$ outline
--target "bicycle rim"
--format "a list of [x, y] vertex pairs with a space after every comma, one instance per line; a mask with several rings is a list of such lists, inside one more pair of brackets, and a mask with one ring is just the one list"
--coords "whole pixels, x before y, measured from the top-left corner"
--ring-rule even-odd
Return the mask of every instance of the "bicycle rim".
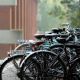
[[[25, 59], [23, 65], [22, 63], [21, 71], [22, 75], [24, 71], [26, 74], [25, 69], [25, 64], [26, 64], [28, 60], [30, 60], [34, 59], [36, 62], [37, 64], [38, 62], [39, 68], [36, 69], [39, 69], [37, 73], [38, 73], [37, 78], [39, 79], [30, 79], [33, 80], [61, 80], [59, 79], [63, 80], [64, 76], [64, 70], [62, 65], [58, 60], [57, 56], [52, 53], [48, 51], [47, 52], [45, 51], [39, 51], [41, 52], [38, 51], [29, 56]], [[23, 80], [28, 80], [23, 78], [25, 77], [23, 76], [22, 76]], [[29, 77], [28, 74], [27, 76]]]
[[80, 58], [76, 59], [78, 60], [75, 60], [71, 67], [70, 72], [71, 70], [71, 72], [70, 76], [71, 80], [80, 80]]

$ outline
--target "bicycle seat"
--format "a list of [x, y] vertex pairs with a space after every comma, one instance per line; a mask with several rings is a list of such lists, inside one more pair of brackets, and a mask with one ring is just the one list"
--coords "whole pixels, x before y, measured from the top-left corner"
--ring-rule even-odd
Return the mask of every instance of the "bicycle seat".
[[73, 40], [73, 36], [71, 35], [65, 38], [66, 37], [57, 37], [57, 39], [56, 40], [60, 43], [65, 44], [63, 43], [68, 43], [68, 42]]
[[39, 45], [43, 43], [45, 42], [41, 40], [39, 40], [35, 41], [37, 40], [30, 40], [29, 39], [28, 44], [35, 45]]
[[35, 41], [34, 45], [38, 46], [44, 43], [44, 41]]
[[57, 28], [59, 29], [56, 28], [54, 29], [52, 29], [52, 33], [60, 33], [66, 30], [65, 29], [64, 27], [63, 29]]
[[66, 43], [66, 41], [67, 43], [66, 38], [57, 37], [59, 38], [55, 39], [58, 41], [56, 42], [62, 43]]
[[65, 38], [69, 36], [68, 34], [61, 34], [53, 33], [51, 34], [45, 34], [45, 38], [50, 39], [52, 39], [54, 36], [54, 38], [59, 37], [64, 37]]
[[35, 38], [40, 40], [41, 38], [45, 38], [45, 34], [35, 34], [34, 36]]
[[59, 35], [55, 33], [56, 34], [53, 33], [51, 34], [45, 34], [45, 38], [50, 39], [54, 38], [52, 37], [57, 37]]

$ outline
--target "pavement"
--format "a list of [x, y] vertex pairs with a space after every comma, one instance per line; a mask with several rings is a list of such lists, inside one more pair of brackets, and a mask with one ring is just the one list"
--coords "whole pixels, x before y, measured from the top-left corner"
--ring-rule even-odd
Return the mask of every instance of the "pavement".
[[3, 60], [0, 60], [0, 66], [3, 62]]
[[[21, 80], [17, 77], [16, 73], [17, 73], [16, 67], [15, 69], [14, 65], [12, 65], [11, 63], [7, 65], [3, 72], [4, 73], [3, 76], [5, 76], [1, 79], [4, 80]], [[0, 60], [0, 66], [2, 64], [4, 60]]]

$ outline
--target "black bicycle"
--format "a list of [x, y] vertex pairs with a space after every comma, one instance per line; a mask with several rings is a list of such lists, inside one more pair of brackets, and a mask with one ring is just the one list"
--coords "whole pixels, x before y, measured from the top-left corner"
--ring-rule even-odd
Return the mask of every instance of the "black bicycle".
[[21, 69], [20, 73], [22, 74], [21, 80], [27, 80], [29, 77], [29, 80], [36, 80], [32, 78], [34, 77], [32, 75], [26, 76], [29, 75], [25, 73], [27, 73], [27, 68], [26, 70], [28, 61], [34, 59], [35, 61], [39, 66], [39, 73], [38, 80], [58, 80], [62, 79], [63, 80], [64, 78], [64, 74], [65, 70], [64, 72], [65, 68], [64, 70], [65, 67], [62, 65], [65, 65], [61, 62], [63, 61], [58, 60], [61, 58], [57, 57], [59, 56], [54, 53], [50, 51], [42, 50], [38, 50], [40, 51], [36, 51], [29, 55], [24, 59], [22, 63], [21, 67], [20, 71]]
[[[24, 71], [26, 74], [26, 71], [24, 69], [26, 68], [26, 64], [27, 60], [32, 59], [30, 58], [34, 58], [36, 62], [40, 65], [40, 69], [41, 73], [40, 71], [41, 74], [39, 76], [40, 80], [61, 80], [59, 79], [66, 80], [78, 80], [80, 79], [79, 70], [80, 62], [79, 64], [80, 59], [78, 54], [75, 52], [73, 51], [80, 47], [79, 44], [74, 43], [73, 41], [69, 43], [69, 41], [73, 40], [72, 39], [72, 35], [68, 36], [67, 38], [63, 38], [61, 37], [57, 38], [58, 43], [61, 43], [57, 45], [52, 45], [54, 46], [50, 47], [51, 52], [53, 50], [53, 53], [46, 51], [38, 51], [25, 58], [25, 60], [23, 62], [21, 69], [21, 73], [22, 75]], [[52, 49], [56, 49], [55, 48], [58, 50], [56, 54], [56, 50], [55, 53], [54, 55], [54, 50]], [[22, 80], [24, 77], [25, 76], [22, 76]]]
[[[24, 43], [19, 45], [13, 50], [9, 53], [7, 58], [5, 59], [3, 63], [0, 67], [0, 80], [6, 80], [7, 77], [9, 79], [7, 80], [11, 80], [11, 78], [16, 80], [20, 80], [21, 75], [20, 74], [20, 65], [25, 57], [30, 54], [31, 54], [32, 51], [36, 50], [35, 46], [38, 46], [43, 43], [40, 41], [37, 42], [33, 43], [29, 42], [31, 43]], [[37, 74], [35, 74], [36, 76], [37, 77], [39, 71], [38, 69], [40, 69], [36, 66], [38, 66], [37, 63], [36, 64], [34, 60], [30, 61], [27, 62], [29, 62], [27, 66], [28, 66], [27, 70], [33, 72], [34, 74], [36, 71]], [[35, 71], [34, 73], [33, 69], [35, 69]], [[37, 78], [35, 80], [39, 80]], [[32, 67], [33, 66], [35, 67]], [[29, 75], [29, 72], [28, 73]]]

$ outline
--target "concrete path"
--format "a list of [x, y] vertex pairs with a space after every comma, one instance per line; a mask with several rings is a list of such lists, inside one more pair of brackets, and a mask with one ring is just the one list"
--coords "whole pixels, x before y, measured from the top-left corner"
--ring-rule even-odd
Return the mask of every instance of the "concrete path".
[[[4, 70], [3, 75], [4, 76], [2, 80], [21, 80], [17, 77], [16, 73], [17, 75], [17, 71], [15, 67], [13, 66], [15, 65], [9, 64], [9, 66], [8, 64]], [[2, 64], [3, 60], [0, 60], [0, 66]]]

